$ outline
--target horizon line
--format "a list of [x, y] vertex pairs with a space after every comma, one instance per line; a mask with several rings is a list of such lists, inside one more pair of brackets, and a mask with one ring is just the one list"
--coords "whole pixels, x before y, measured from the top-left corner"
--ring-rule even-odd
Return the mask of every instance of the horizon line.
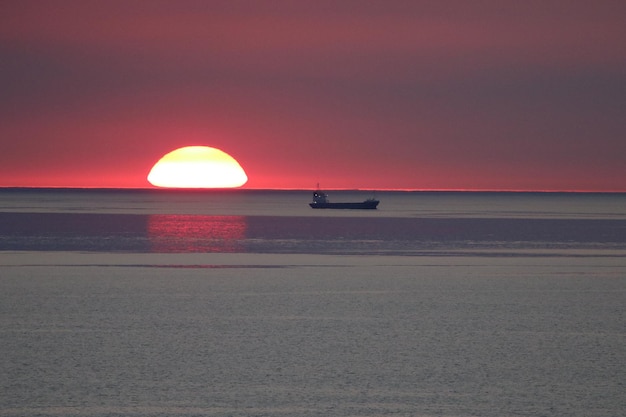
[[[219, 188], [195, 188], [141, 187], [115, 187], [85, 186], [81, 187], [77, 186], [0, 186], [0, 190], [4, 191], [11, 190], [15, 191], [22, 190], [65, 190], [69, 191], [73, 190], [78, 191], [96, 190], [108, 191], [120, 190], [129, 191], [148, 191], [165, 192], [169, 191], [178, 192], [252, 191], [313, 191], [320, 188], [315, 187], [307, 188], [273, 188], [261, 187], [257, 188], [241, 187]], [[336, 187], [338, 188], [324, 188], [325, 191], [353, 191], [374, 192], [378, 191], [383, 192], [433, 192], [494, 193], [577, 193], [618, 194], [626, 193], [626, 190], [590, 190], [546, 189], [542, 190], [528, 189], [513, 189], [447, 188], [349, 188]]]

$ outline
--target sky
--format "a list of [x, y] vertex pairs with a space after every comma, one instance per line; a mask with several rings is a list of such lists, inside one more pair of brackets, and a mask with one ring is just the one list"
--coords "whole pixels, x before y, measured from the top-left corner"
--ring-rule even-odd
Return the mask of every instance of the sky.
[[117, 0], [1, 1], [0, 6], [0, 187], [152, 187], [146, 178], [154, 163], [165, 154], [182, 146], [201, 145], [222, 149], [238, 161], [249, 178], [243, 188], [338, 188], [443, 190], [515, 190], [626, 191], [626, 2], [602, 0], [480, 0], [208, 1]]

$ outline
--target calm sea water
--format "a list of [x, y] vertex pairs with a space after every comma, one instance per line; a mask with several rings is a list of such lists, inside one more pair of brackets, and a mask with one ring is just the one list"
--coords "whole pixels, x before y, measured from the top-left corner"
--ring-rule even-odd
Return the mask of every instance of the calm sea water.
[[[0, 199], [0, 416], [17, 416], [615, 416], [626, 411], [626, 194], [446, 193], [374, 193], [381, 201], [380, 210], [353, 212], [309, 209], [310, 192], [221, 191], [205, 192], [1, 190]], [[370, 192], [331, 192], [332, 200], [360, 200], [373, 196]]]

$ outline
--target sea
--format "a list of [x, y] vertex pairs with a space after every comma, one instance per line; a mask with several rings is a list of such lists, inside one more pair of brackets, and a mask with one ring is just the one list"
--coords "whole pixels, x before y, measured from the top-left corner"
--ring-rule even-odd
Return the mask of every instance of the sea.
[[330, 201], [360, 201], [373, 196], [381, 201], [378, 210], [311, 210], [311, 190], [203, 190], [29, 189], [0, 188], [0, 416], [87, 416], [92, 417], [143, 416], [459, 416], [555, 416], [614, 417], [626, 414], [626, 193], [330, 191]]

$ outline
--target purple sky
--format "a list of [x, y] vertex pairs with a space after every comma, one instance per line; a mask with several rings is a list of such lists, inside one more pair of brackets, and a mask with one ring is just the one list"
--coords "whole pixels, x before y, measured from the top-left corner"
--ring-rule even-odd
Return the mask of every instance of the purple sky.
[[165, 153], [188, 144], [221, 148], [239, 161], [249, 176], [248, 188], [312, 188], [319, 182], [325, 188], [564, 190], [626, 191], [626, 1], [268, 1], [64, 1], [2, 1], [0, 12], [0, 186], [44, 186], [149, 187], [146, 177], [153, 164]]

